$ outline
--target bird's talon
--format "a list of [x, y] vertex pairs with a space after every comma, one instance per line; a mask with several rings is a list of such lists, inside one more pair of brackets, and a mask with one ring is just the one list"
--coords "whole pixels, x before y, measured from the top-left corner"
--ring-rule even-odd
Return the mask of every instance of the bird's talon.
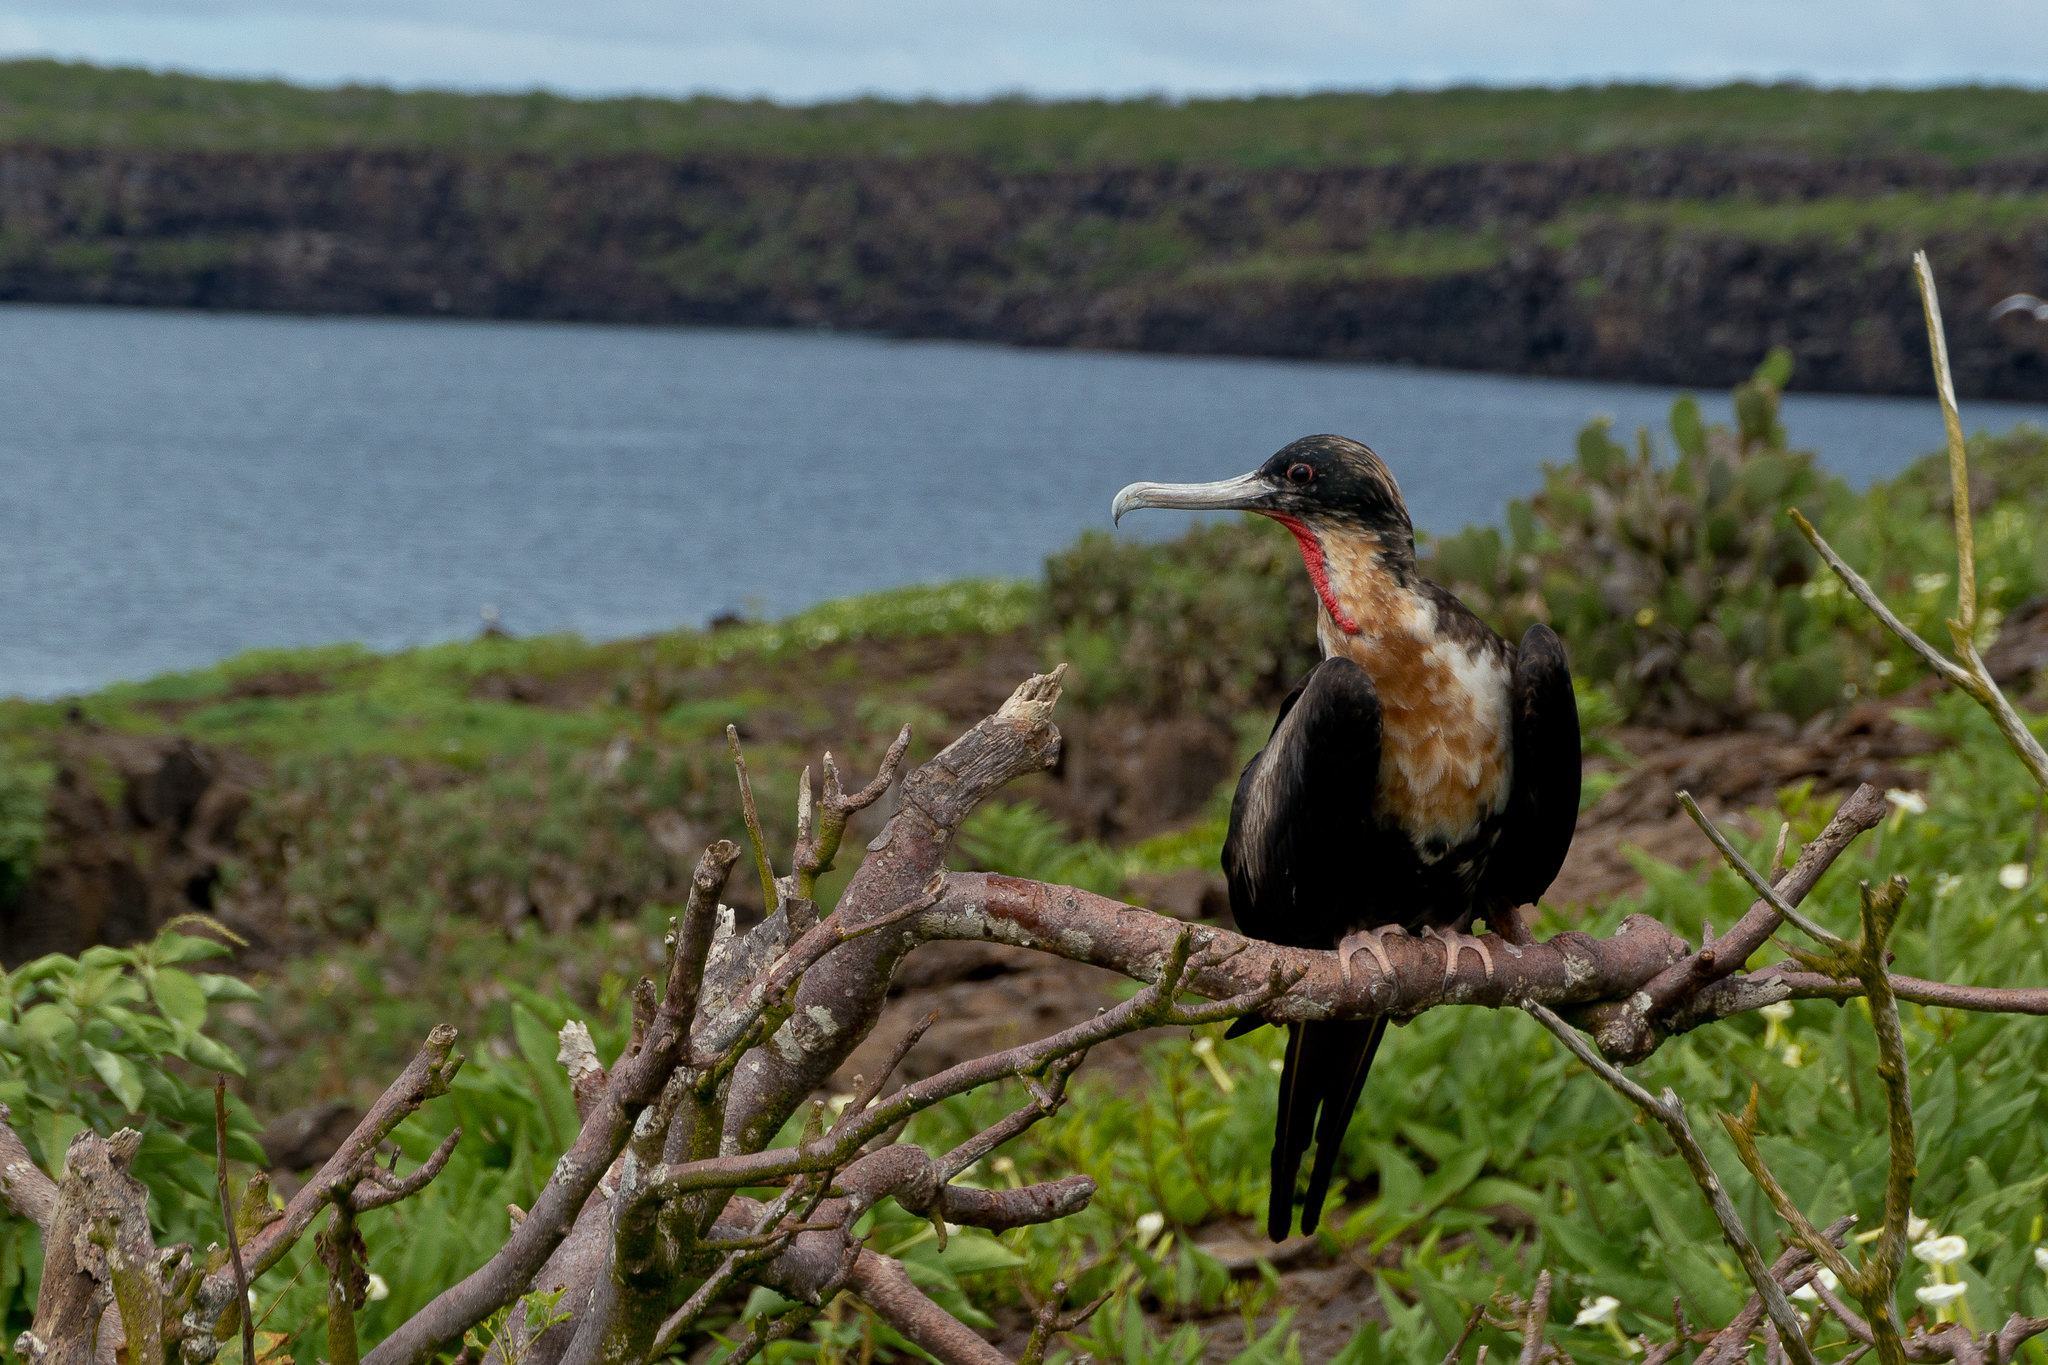
[[1394, 976], [1391, 962], [1380, 939], [1381, 930], [1355, 932], [1345, 936], [1338, 945], [1342, 974], [1348, 988], [1353, 982], [1351, 962], [1355, 953], [1361, 950], [1370, 953], [1375, 960], [1383, 980], [1391, 981]]

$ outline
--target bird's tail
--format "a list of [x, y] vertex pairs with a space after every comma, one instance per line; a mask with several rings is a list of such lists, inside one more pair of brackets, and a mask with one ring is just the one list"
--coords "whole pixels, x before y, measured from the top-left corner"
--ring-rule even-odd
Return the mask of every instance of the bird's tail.
[[1301, 1229], [1306, 1234], [1317, 1227], [1348, 1123], [1385, 1030], [1385, 1018], [1366, 1020], [1330, 1020], [1289, 1025], [1289, 1039], [1282, 1073], [1271, 1167], [1268, 1232], [1274, 1242], [1285, 1240], [1291, 1228], [1296, 1178], [1313, 1137], [1316, 1152], [1303, 1202]]

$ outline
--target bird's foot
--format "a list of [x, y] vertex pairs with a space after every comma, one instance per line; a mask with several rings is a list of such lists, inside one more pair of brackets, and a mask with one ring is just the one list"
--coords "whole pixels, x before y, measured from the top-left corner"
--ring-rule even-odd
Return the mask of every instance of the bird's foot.
[[1512, 906], [1501, 906], [1488, 911], [1486, 915], [1490, 927], [1508, 946], [1528, 946], [1535, 941], [1519, 908]]
[[1477, 937], [1452, 930], [1433, 928], [1425, 936], [1437, 938], [1445, 947], [1445, 967], [1442, 985], [1447, 988], [1454, 977], [1461, 952], [1468, 948], [1480, 955], [1486, 980], [1490, 983], [1494, 974], [1491, 952], [1483, 941]]
[[1355, 931], [1344, 936], [1337, 945], [1342, 976], [1348, 991], [1354, 984], [1352, 960], [1355, 953], [1362, 951], [1370, 953], [1376, 962], [1382, 979], [1392, 982], [1394, 975], [1390, 960], [1381, 941], [1381, 935], [1390, 932], [1406, 936], [1405, 930], [1397, 925], [1379, 929]]

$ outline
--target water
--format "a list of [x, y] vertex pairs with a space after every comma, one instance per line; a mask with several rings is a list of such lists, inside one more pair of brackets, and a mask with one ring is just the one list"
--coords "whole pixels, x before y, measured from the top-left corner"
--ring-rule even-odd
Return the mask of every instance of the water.
[[[824, 598], [913, 581], [1028, 573], [1085, 527], [1106, 527], [1112, 493], [1131, 479], [1208, 479], [1245, 471], [1296, 435], [1334, 430], [1372, 443], [1397, 471], [1419, 525], [1442, 529], [1498, 518], [1505, 500], [1535, 487], [1541, 462], [1566, 458], [1576, 429], [1596, 411], [1661, 431], [1672, 390], [1335, 364], [1043, 351], [776, 332], [251, 316], [13, 306], [0, 311], [0, 693], [48, 696], [206, 663], [248, 648], [354, 639], [384, 649], [472, 634], [485, 602], [517, 633], [570, 630], [600, 639], [701, 622], [722, 611], [780, 614]], [[1892, 472], [1941, 441], [1932, 401], [1796, 395], [1786, 403], [1789, 432], [1859, 483]], [[2048, 420], [2048, 406], [1972, 403], [1971, 426]], [[1186, 524], [1182, 514], [1144, 513], [1124, 533], [1166, 535]]]

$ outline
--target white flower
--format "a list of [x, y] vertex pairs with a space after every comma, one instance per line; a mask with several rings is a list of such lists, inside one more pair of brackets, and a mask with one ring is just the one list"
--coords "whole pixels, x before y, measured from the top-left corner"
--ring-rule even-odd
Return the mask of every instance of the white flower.
[[252, 1288], [247, 1291], [247, 1297], [249, 1308], [253, 1311], [259, 1306], [259, 1302], [257, 1292]]
[[828, 1098], [826, 1107], [835, 1118], [841, 1115], [855, 1097], [851, 1093], [833, 1094]]
[[1788, 1068], [1798, 1068], [1804, 1066], [1804, 1058], [1802, 1046], [1795, 1042], [1790, 1042], [1785, 1045], [1781, 1055], [1781, 1063]]
[[1791, 1293], [1789, 1297], [1795, 1301], [1810, 1302], [1819, 1302], [1819, 1293], [1809, 1284], [1802, 1286]]
[[2048, 1273], [2048, 1246], [2036, 1246], [2033, 1250], [2033, 1256], [2036, 1264], [2044, 1273]]
[[1998, 877], [1999, 884], [2006, 889], [2016, 891], [2025, 888], [2030, 879], [2028, 864], [2017, 862], [2004, 864], [1999, 870]]
[[1016, 1171], [1016, 1164], [1013, 1158], [1005, 1155], [996, 1157], [991, 1164], [993, 1172], [1000, 1176], [1006, 1176]]
[[1962, 879], [1956, 875], [1944, 872], [1936, 875], [1934, 887], [1934, 895], [1938, 898], [1945, 898], [1953, 892], [1961, 883]]
[[387, 1299], [390, 1293], [388, 1284], [381, 1275], [372, 1272], [368, 1277], [366, 1296], [368, 1301], [375, 1302]]
[[1913, 1213], [1909, 1209], [1909, 1216], [1907, 1226], [1907, 1234], [1909, 1241], [1919, 1241], [1928, 1236], [1932, 1231], [1931, 1224], [1926, 1220]]
[[1938, 1309], [1947, 1307], [1962, 1297], [1967, 1289], [1967, 1282], [1929, 1284], [1916, 1290], [1915, 1297], [1924, 1305]]
[[1949, 575], [1943, 572], [1931, 572], [1914, 575], [1912, 580], [1915, 591], [1923, 595], [1938, 592], [1947, 586], [1950, 580]]
[[1880, 678], [1889, 677], [1894, 671], [1894, 666], [1890, 660], [1879, 660], [1873, 666], [1873, 673]]
[[1156, 1210], [1139, 1216], [1134, 1224], [1137, 1237], [1137, 1244], [1141, 1247], [1145, 1246], [1161, 1233], [1165, 1225], [1164, 1215]]
[[1898, 810], [1914, 815], [1925, 814], [1928, 808], [1925, 797], [1920, 793], [1902, 789], [1891, 789], [1886, 792], [1886, 799]]
[[1792, 1018], [1794, 1014], [1794, 1008], [1790, 1000], [1776, 1002], [1760, 1007], [1759, 1014], [1768, 1021], [1781, 1023]]
[[1593, 1299], [1580, 1301], [1582, 1305], [1573, 1322], [1573, 1327], [1596, 1326], [1616, 1322], [1620, 1301], [1611, 1295], [1602, 1295]]
[[1817, 1271], [1813, 1279], [1830, 1292], [1835, 1291], [1839, 1286], [1838, 1277], [1829, 1268], [1821, 1267]]
[[1931, 1266], [1945, 1266], [1954, 1264], [1966, 1258], [1969, 1250], [1967, 1241], [1960, 1235], [1948, 1235], [1927, 1238], [1913, 1245], [1911, 1249], [1916, 1258]]

